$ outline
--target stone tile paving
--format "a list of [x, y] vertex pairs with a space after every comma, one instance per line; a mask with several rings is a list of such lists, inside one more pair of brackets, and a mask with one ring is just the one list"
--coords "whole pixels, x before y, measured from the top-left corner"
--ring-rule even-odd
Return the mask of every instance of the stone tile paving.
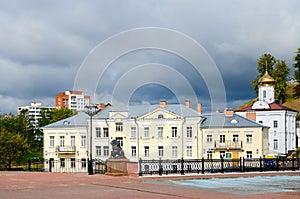
[[[207, 199], [220, 198], [248, 198], [255, 199], [266, 198], [283, 199], [294, 198], [292, 199], [300, 198], [300, 191], [262, 194], [255, 194], [249, 195], [225, 193], [192, 187], [165, 185], [154, 183], [160, 180], [190, 178], [203, 178], [204, 175], [192, 176], [168, 176], [167, 178], [163, 177], [145, 177], [141, 178], [133, 177], [116, 177], [104, 175], [94, 175], [90, 176], [86, 174], [56, 173], [51, 173], [43, 172], [39, 173], [31, 172], [0, 172], [0, 199], [16, 199], [20, 198], [29, 199], [33, 199], [37, 198], [41, 199], [56, 198], [70, 198], [74, 199], [85, 198], [110, 198], [114, 199], [121, 198], [129, 198], [133, 199], [138, 198], [156, 198], [154, 199], [163, 198], [203, 198]], [[223, 175], [223, 177], [230, 177], [230, 175]], [[222, 175], [218, 175], [218, 177], [222, 177]], [[210, 177], [214, 177], [212, 174]]]

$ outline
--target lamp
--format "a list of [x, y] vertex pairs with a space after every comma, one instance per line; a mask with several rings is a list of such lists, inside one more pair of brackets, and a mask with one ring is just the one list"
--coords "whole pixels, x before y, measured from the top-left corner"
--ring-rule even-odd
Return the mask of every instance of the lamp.
[[89, 175], [93, 175], [92, 158], [92, 117], [96, 115], [101, 109], [99, 111], [99, 108], [95, 105], [88, 105], [90, 106], [85, 106], [85, 108], [84, 112], [88, 115], [90, 116], [90, 132], [88, 133], [90, 133], [89, 137], [90, 135], [89, 146], [89, 150], [88, 167], [88, 173]]

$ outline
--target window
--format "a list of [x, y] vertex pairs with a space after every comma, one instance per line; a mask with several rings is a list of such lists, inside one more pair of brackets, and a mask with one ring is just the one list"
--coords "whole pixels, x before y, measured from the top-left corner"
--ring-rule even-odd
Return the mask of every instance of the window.
[[70, 144], [71, 146], [75, 146], [76, 145], [75, 142], [75, 136], [71, 136], [71, 138], [70, 142], [71, 140]]
[[220, 158], [224, 158], [225, 156], [225, 151], [220, 151]]
[[75, 158], [71, 158], [71, 168], [75, 168]]
[[99, 138], [101, 137], [101, 128], [100, 127], [96, 127], [96, 137]]
[[176, 146], [172, 146], [172, 156], [173, 158], [177, 158], [178, 156], [178, 147]]
[[136, 146], [131, 146], [131, 155], [132, 157], [136, 157]]
[[136, 127], [131, 127], [131, 138], [136, 138]]
[[49, 146], [50, 148], [54, 147], [54, 136], [50, 136], [50, 141]]
[[263, 124], [263, 121], [259, 121], [260, 124]]
[[192, 146], [187, 146], [187, 157], [192, 157]]
[[246, 137], [246, 142], [248, 143], [252, 143], [252, 134], [247, 134]]
[[263, 98], [266, 98], [266, 90], [263, 90]]
[[86, 147], [86, 136], [81, 136], [81, 147]]
[[208, 143], [211, 143], [212, 141], [212, 135], [207, 135], [207, 139], [206, 139]]
[[144, 146], [144, 155], [145, 157], [149, 157], [149, 146]]
[[278, 150], [278, 141], [279, 140], [275, 139], [273, 141], [273, 146], [274, 150]]
[[116, 141], [118, 141], [121, 147], [123, 147], [123, 137], [116, 137], [116, 139], [115, 137]]
[[225, 143], [225, 135], [220, 135], [220, 143]]
[[163, 119], [164, 118], [163, 114], [159, 114], [158, 117], [159, 119]]
[[163, 146], [158, 146], [158, 155], [159, 157], [163, 157], [163, 151], [164, 153], [163, 149]]
[[163, 138], [163, 127], [158, 127], [158, 138]]
[[225, 156], [225, 158], [230, 159], [232, 158], [232, 153], [228, 153], [228, 151]]
[[246, 153], [246, 157], [247, 159], [251, 159], [252, 157], [252, 151], [247, 151]]
[[177, 127], [173, 127], [171, 128], [172, 132], [172, 138], [177, 138]]
[[278, 127], [278, 122], [279, 121], [275, 120], [273, 122], [273, 127], [276, 128]]
[[81, 166], [82, 168], [86, 168], [86, 159], [84, 158], [82, 159], [81, 160]]
[[187, 136], [188, 138], [192, 138], [192, 127], [188, 127], [186, 128], [187, 132]]
[[104, 127], [106, 128], [103, 128], [103, 136], [104, 138], [108, 138], [109, 136], [109, 132], [108, 128]]
[[64, 136], [60, 136], [60, 147], [64, 147], [65, 145], [65, 137]]
[[233, 135], [233, 142], [238, 142], [239, 138], [239, 135], [235, 135], [237, 134]]
[[105, 156], [109, 156], [109, 146], [103, 146], [103, 155]]
[[101, 156], [101, 146], [96, 146], [96, 156]]
[[116, 125], [116, 131], [118, 132], [122, 132], [123, 130], [123, 123], [119, 122], [117, 122]]
[[149, 127], [144, 127], [144, 138], [149, 138]]
[[62, 158], [60, 160], [60, 167], [64, 168], [65, 166], [65, 160], [66, 159]]
[[207, 159], [212, 159], [212, 152], [213, 151], [209, 150], [207, 152]]
[[49, 161], [49, 166], [52, 168], [54, 168], [54, 158], [50, 158]]

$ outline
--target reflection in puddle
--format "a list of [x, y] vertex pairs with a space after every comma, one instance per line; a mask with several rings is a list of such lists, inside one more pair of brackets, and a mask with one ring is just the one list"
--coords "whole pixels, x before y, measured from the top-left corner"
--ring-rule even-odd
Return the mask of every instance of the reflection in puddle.
[[235, 194], [247, 195], [252, 194], [260, 194], [276, 192], [285, 192], [300, 191], [300, 176], [297, 175], [293, 176], [286, 176], [280, 175], [278, 176], [265, 176], [249, 177], [227, 178], [217, 178], [205, 179], [183, 180], [178, 180], [162, 181], [157, 183], [181, 186], [198, 187], [196, 188], [207, 189], [213, 191], [230, 193]]

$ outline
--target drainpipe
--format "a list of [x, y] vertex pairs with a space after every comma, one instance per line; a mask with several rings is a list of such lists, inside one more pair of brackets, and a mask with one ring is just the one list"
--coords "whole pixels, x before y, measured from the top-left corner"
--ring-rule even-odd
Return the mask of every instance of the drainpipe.
[[110, 129], [109, 124], [107, 120], [107, 118], [105, 118], [105, 121], [108, 128], [108, 146], [110, 149]]
[[136, 120], [136, 118], [134, 118], [134, 121], [137, 126], [137, 158], [138, 162], [140, 158], [140, 154], [139, 151], [140, 153], [139, 147], [140, 149], [139, 144], [140, 139], [139, 136], [140, 138], [139, 133], [139, 126]]
[[[197, 159], [199, 159], [199, 136], [200, 124], [202, 119], [200, 119], [197, 123], [197, 141], [196, 139], [197, 145]], [[203, 144], [202, 147], [203, 149]]]
[[[203, 145], [203, 133], [201, 129], [201, 126], [203, 122], [208, 118], [205, 117], [203, 115], [198, 123], [199, 123], [199, 129], [201, 133], [201, 156], [203, 159], [203, 148], [204, 150]], [[198, 143], [198, 134], [197, 136], [197, 145]], [[199, 158], [198, 156], [197, 158]]]
[[182, 158], [184, 158], [184, 125], [186, 121], [186, 117], [183, 117], [182, 128]]
[[287, 154], [287, 117], [286, 119], [287, 115], [287, 109], [285, 112], [285, 128], [284, 126], [285, 130], [285, 154]]
[[265, 132], [264, 131], [265, 127], [262, 127], [262, 150], [261, 154], [262, 152], [261, 157], [265, 158], [264, 157], [264, 134]]

